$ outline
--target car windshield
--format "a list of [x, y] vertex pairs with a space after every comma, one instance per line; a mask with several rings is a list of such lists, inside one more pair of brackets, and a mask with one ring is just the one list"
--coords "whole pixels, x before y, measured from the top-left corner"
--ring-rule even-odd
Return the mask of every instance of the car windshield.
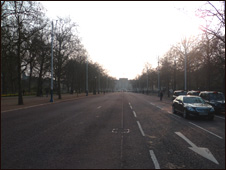
[[225, 100], [224, 95], [221, 93], [210, 93], [209, 98], [210, 96], [210, 100]]
[[186, 92], [176, 92], [175, 95], [179, 96], [180, 95], [186, 95]]
[[183, 100], [184, 103], [204, 103], [204, 101], [199, 97], [184, 97]]
[[197, 95], [198, 97], [199, 93], [200, 92], [192, 92], [191, 95]]

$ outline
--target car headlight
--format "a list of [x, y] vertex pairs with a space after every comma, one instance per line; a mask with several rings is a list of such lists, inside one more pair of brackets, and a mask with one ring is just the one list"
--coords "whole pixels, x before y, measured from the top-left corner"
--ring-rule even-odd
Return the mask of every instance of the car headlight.
[[191, 111], [195, 111], [195, 109], [191, 107], [187, 107], [187, 110]]
[[215, 111], [213, 107], [210, 109], [210, 112], [214, 112]]

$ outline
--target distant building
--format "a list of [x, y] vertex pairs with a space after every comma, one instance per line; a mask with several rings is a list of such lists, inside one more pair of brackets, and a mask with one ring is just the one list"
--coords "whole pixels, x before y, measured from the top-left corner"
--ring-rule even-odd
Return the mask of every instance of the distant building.
[[120, 79], [116, 81], [116, 87], [115, 87], [117, 91], [127, 91], [132, 90], [132, 87], [128, 79], [129, 78], [118, 78]]

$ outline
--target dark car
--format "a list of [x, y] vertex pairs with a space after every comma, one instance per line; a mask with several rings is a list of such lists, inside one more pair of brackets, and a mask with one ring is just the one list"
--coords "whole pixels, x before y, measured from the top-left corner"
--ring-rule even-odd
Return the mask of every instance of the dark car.
[[210, 104], [206, 103], [205, 102], [202, 98], [198, 96], [186, 95], [180, 95], [182, 96], [178, 96], [173, 102], [172, 107], [172, 112], [175, 113], [177, 112], [182, 114], [184, 118], [195, 117], [193, 116], [200, 117], [205, 117], [209, 119], [209, 120], [213, 120], [215, 111], [213, 107]]
[[216, 113], [225, 112], [225, 98], [223, 93], [222, 92], [212, 91], [203, 91], [201, 92], [200, 92], [199, 96], [203, 98], [205, 102], [213, 106], [216, 112]]
[[199, 96], [200, 91], [190, 90], [192, 91], [188, 91], [187, 94], [188, 95], [192, 95]]
[[186, 95], [188, 93], [186, 91], [182, 90], [178, 90], [174, 91], [172, 99], [173, 100], [177, 97], [181, 95]]

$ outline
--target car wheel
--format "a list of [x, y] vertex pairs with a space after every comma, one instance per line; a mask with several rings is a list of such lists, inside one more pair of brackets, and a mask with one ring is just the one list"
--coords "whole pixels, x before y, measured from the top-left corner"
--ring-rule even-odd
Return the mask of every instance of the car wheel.
[[172, 113], [176, 113], [175, 108], [175, 106], [172, 106]]
[[186, 110], [184, 110], [183, 115], [184, 118], [187, 119], [189, 118], [189, 116]]
[[210, 120], [214, 120], [214, 114], [213, 116], [209, 116], [208, 119]]

